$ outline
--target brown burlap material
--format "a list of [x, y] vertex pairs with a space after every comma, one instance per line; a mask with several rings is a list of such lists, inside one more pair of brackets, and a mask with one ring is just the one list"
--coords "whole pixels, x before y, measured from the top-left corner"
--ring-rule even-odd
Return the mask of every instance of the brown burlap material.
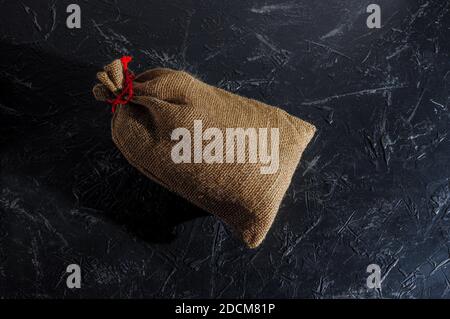
[[[290, 115], [284, 111], [252, 99], [245, 98], [206, 84], [186, 72], [159, 68], [147, 71], [136, 76], [133, 83], [134, 95], [129, 104], [119, 106], [112, 119], [112, 138], [119, 149], [130, 163], [148, 177], [207, 211], [219, 217], [233, 228], [248, 246], [252, 248], [258, 246], [265, 237], [275, 217], [281, 202], [304, 150], [314, 135], [316, 129], [313, 125]], [[186, 128], [193, 132], [193, 124], [195, 120], [202, 120], [203, 130], [210, 128], [218, 128], [224, 131], [229, 128], [279, 128], [279, 168], [274, 174], [262, 174], [260, 168], [268, 164], [246, 162], [242, 163], [175, 163], [171, 157], [172, 148], [177, 142], [171, 139], [171, 132], [177, 128]], [[122, 88], [124, 78], [121, 61], [115, 60], [96, 76], [102, 83], [96, 85], [93, 90], [96, 99], [103, 101], [113, 98]]]

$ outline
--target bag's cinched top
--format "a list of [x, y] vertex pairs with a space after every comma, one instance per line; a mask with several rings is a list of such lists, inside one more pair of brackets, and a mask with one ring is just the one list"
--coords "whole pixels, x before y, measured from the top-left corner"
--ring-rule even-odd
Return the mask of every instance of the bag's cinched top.
[[115, 110], [112, 120], [112, 139], [130, 164], [151, 179], [192, 202], [199, 207], [219, 217], [234, 229], [237, 235], [251, 248], [258, 246], [268, 233], [303, 152], [314, 135], [316, 130], [314, 126], [279, 109], [255, 100], [243, 97], [204, 83], [186, 72], [162, 68], [152, 69], [135, 76], [128, 69], [129, 58], [114, 61], [96, 75], [101, 82], [92, 89], [97, 100], [110, 102]]
[[[111, 110], [114, 114], [117, 106], [127, 104], [132, 98], [134, 93], [133, 90], [133, 86], [134, 74], [129, 70], [128, 65], [132, 60], [132, 56], [124, 56], [107, 66], [104, 71], [97, 73], [97, 78], [105, 86], [97, 85], [94, 89], [94, 93], [97, 99], [106, 101], [112, 105]], [[109, 93], [105, 89], [105, 88], [114, 94], [114, 98], [108, 98]]]

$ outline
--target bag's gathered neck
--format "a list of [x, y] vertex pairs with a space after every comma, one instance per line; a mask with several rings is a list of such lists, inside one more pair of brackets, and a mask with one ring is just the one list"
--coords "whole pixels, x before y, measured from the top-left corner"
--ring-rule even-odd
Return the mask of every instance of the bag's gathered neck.
[[128, 103], [133, 97], [133, 85], [134, 75], [128, 68], [128, 64], [131, 62], [132, 58], [131, 56], [123, 56], [120, 60], [122, 65], [123, 77], [123, 83], [122, 88], [116, 95], [114, 99], [109, 99], [106, 101], [112, 105], [111, 110], [113, 114], [116, 110], [117, 105], [124, 105]]

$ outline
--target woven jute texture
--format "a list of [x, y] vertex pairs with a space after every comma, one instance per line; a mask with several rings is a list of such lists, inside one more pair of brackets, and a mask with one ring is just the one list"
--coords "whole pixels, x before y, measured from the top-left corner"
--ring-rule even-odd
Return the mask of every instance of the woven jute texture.
[[[265, 237], [274, 219], [304, 150], [313, 137], [316, 130], [314, 126], [279, 109], [255, 100], [246, 98], [209, 85], [185, 72], [162, 68], [149, 70], [136, 76], [133, 83], [134, 94], [129, 104], [118, 107], [112, 118], [112, 138], [119, 149], [130, 163], [149, 178], [190, 201], [201, 208], [217, 216], [234, 229], [249, 248], [257, 247]], [[188, 128], [193, 134], [194, 120], [202, 120], [203, 130], [210, 128], [217, 128], [225, 132], [226, 128], [269, 128], [279, 128], [279, 168], [274, 174], [262, 174], [260, 168], [268, 164], [259, 163], [226, 163], [175, 163], [171, 157], [172, 148], [178, 142], [171, 139], [171, 132], [177, 128]], [[113, 98], [122, 88], [124, 78], [121, 61], [115, 60], [96, 75], [101, 83], [94, 87], [93, 92], [97, 100], [104, 101]]]

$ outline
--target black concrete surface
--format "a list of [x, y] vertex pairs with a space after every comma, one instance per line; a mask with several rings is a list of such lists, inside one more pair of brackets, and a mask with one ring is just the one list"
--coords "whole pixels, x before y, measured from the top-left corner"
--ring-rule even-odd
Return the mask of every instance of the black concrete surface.
[[[103, 1], [23, 1], [1, 0], [0, 13], [0, 297], [79, 298], [390, 298], [450, 298], [450, 146], [449, 142], [450, 60], [450, 1], [431, 0], [377, 0], [382, 9], [382, 29], [368, 29], [366, 8], [371, 1], [344, 0], [252, 1], [159, 0]], [[266, 241], [256, 250], [246, 249], [223, 223], [143, 177], [125, 161], [110, 139], [110, 107], [94, 100], [91, 94], [96, 72], [105, 64], [126, 53], [135, 56], [131, 68], [136, 72], [159, 66], [187, 70], [211, 84], [275, 105], [318, 126], [318, 133], [305, 154]], [[66, 288], [66, 266], [75, 262], [82, 268], [82, 288], [73, 290]], [[65, 26], [67, 4], [78, 3], [81, 8], [81, 29], [70, 30]], [[371, 289], [366, 286], [366, 267], [374, 262], [381, 267], [382, 289]]]

